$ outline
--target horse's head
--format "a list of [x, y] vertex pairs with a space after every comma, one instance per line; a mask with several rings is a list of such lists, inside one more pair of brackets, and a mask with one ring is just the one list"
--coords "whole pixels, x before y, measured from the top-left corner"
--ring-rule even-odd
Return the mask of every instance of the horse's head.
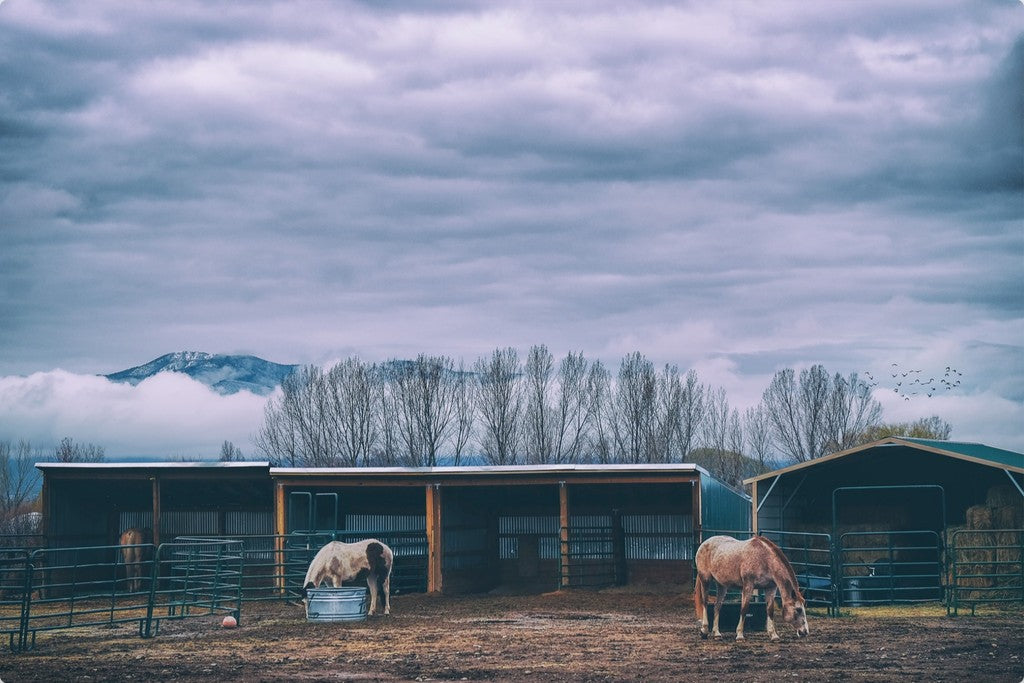
[[786, 622], [791, 624], [796, 628], [798, 637], [804, 637], [809, 634], [809, 630], [806, 615], [805, 603], [802, 596], [799, 592], [794, 591], [790, 600], [783, 600], [783, 617]]

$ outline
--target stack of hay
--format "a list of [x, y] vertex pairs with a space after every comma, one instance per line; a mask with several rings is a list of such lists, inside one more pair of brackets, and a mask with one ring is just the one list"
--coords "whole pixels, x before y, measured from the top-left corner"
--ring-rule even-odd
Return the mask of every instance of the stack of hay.
[[[965, 515], [966, 526], [949, 529], [951, 541], [953, 532], [966, 529], [970, 532], [956, 535], [955, 559], [957, 563], [958, 580], [954, 590], [960, 590], [960, 600], [1009, 599], [1021, 592], [1022, 558], [1024, 551], [1024, 498], [1010, 486], [995, 486], [988, 491], [985, 503], [968, 508]], [[963, 591], [964, 587], [979, 589]], [[1002, 587], [1010, 591], [999, 591]]]

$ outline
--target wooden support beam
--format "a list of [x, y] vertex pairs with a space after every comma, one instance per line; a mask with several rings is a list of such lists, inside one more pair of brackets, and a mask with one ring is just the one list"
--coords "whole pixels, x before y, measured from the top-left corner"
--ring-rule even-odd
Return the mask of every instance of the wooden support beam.
[[286, 587], [284, 542], [287, 532], [286, 528], [285, 495], [285, 489], [283, 484], [277, 483], [274, 490], [274, 522], [275, 570], [275, 585], [280, 593], [284, 593]]
[[439, 484], [428, 484], [426, 488], [426, 533], [428, 548], [428, 562], [427, 591], [433, 593], [440, 593], [443, 588], [443, 575], [442, 566], [443, 550], [442, 537], [442, 491]]
[[751, 495], [752, 493], [751, 501], [752, 509], [751, 528], [754, 535], [757, 535], [758, 531], [758, 513], [759, 509], [758, 500], [758, 481], [755, 480], [752, 484]]

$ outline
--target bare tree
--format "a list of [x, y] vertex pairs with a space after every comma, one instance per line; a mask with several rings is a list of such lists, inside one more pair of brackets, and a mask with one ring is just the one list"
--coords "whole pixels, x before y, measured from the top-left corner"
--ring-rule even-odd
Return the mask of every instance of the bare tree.
[[613, 431], [617, 461], [634, 463], [651, 462], [655, 456], [654, 437], [656, 430], [655, 400], [657, 383], [652, 362], [638, 352], [634, 352], [624, 358], [620, 366], [615, 392]]
[[523, 435], [524, 455], [527, 463], [549, 463], [554, 459], [556, 444], [554, 407], [550, 404], [554, 381], [554, 361], [552, 355], [545, 345], [531, 347], [528, 353], [523, 376], [525, 400], [523, 419]]
[[746, 452], [757, 461], [760, 472], [765, 472], [775, 466], [774, 460], [772, 456], [772, 441], [771, 422], [762, 405], [747, 408], [745, 415], [745, 427], [744, 431], [746, 447]]
[[582, 354], [569, 352], [559, 365], [558, 376], [558, 399], [556, 409], [556, 442], [554, 447], [553, 460], [560, 463], [570, 463], [579, 462], [583, 456], [588, 434], [596, 412], [592, 394], [588, 389], [588, 362]]
[[90, 463], [101, 462], [105, 459], [105, 455], [103, 447], [89, 443], [87, 444], [80, 444], [75, 442], [69, 437], [64, 437], [55, 448], [53, 459], [56, 462], [67, 463]]
[[837, 373], [832, 380], [831, 395], [827, 417], [827, 428], [830, 438], [827, 449], [834, 451], [844, 450], [857, 444], [859, 438], [870, 427], [880, 423], [882, 414], [881, 404], [873, 399], [870, 388], [853, 373], [844, 378]]
[[675, 447], [678, 442], [677, 436], [681, 425], [683, 402], [683, 386], [677, 366], [667, 364], [657, 376], [655, 415], [655, 429], [651, 446], [653, 455], [652, 461], [664, 463], [671, 462], [675, 459]]
[[706, 408], [705, 398], [706, 388], [699, 381], [695, 371], [690, 370], [685, 377], [680, 397], [679, 419], [676, 434], [677, 445], [676, 452], [680, 461], [686, 461], [695, 445], [703, 428], [703, 424]]
[[377, 385], [381, 381], [379, 372], [375, 365], [368, 365], [355, 358], [350, 358], [334, 365], [327, 374], [325, 386], [329, 392], [329, 407], [330, 422], [337, 433], [333, 441], [337, 444], [338, 459], [343, 466], [353, 467], [369, 464], [378, 442], [379, 434], [379, 404], [380, 392]]
[[25, 441], [21, 441], [14, 447], [10, 441], [0, 441], [0, 522], [9, 523], [13, 518], [27, 510], [39, 483], [40, 473], [35, 467], [35, 458], [31, 445]]
[[453, 465], [460, 466], [465, 451], [474, 433], [476, 390], [476, 384], [471, 372], [466, 370], [461, 359], [459, 366], [455, 372], [454, 381], [455, 385], [454, 390], [455, 414], [452, 438], [453, 454]]
[[240, 449], [238, 449], [230, 440], [225, 440], [222, 444], [219, 460], [222, 462], [231, 462], [244, 461], [245, 459]]
[[490, 464], [499, 465], [515, 464], [517, 460], [517, 450], [521, 441], [522, 397], [520, 364], [516, 350], [511, 347], [494, 351], [489, 359], [479, 358], [474, 366], [478, 387], [478, 409], [482, 424], [481, 449], [483, 456]]
[[869, 389], [852, 374], [847, 380], [837, 374], [833, 380], [820, 364], [800, 372], [798, 382], [794, 370], [787, 368], [777, 373], [763, 395], [762, 404], [772, 423], [774, 441], [779, 450], [793, 460], [801, 462], [820, 457], [830, 451], [851, 443], [867, 428], [877, 423], [881, 415], [881, 406], [871, 398]]
[[258, 448], [270, 459], [280, 458], [290, 466], [323, 467], [337, 466], [338, 462], [338, 439], [336, 425], [330, 414], [329, 405], [329, 393], [324, 372], [319, 367], [310, 365], [301, 368], [284, 379], [282, 383], [282, 393], [268, 402], [265, 408], [264, 425], [255, 440]]
[[586, 388], [591, 418], [590, 435], [584, 460], [591, 462], [604, 464], [613, 462], [615, 456], [614, 447], [614, 434], [615, 412], [612, 394], [610, 373], [599, 360], [594, 360], [587, 375]]
[[389, 364], [388, 385], [393, 397], [391, 404], [396, 408], [394, 416], [398, 421], [398, 433], [404, 454], [402, 460], [408, 466], [436, 466], [456, 422], [459, 381], [452, 359], [440, 356], [436, 357], [420, 355], [414, 362], [402, 361], [393, 361]]

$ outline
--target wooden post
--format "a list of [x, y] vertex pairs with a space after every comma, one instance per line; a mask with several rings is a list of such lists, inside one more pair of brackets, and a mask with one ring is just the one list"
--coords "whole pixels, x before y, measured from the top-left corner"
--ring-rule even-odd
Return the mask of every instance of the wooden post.
[[568, 588], [570, 583], [569, 566], [570, 557], [569, 540], [569, 498], [567, 485], [565, 481], [560, 481], [559, 485], [560, 551], [560, 588]]
[[758, 482], [754, 481], [752, 484], [752, 488], [751, 492], [752, 498], [751, 527], [753, 535], [757, 535], [758, 531]]
[[284, 547], [284, 541], [286, 533], [285, 501], [286, 501], [284, 485], [279, 482], [275, 485], [274, 498], [274, 536], [275, 559], [275, 584], [279, 592], [283, 594], [286, 589], [286, 574]]
[[427, 591], [433, 593], [440, 593], [443, 588], [443, 582], [442, 559], [443, 555], [442, 532], [442, 496], [440, 484], [427, 484], [426, 489], [426, 533], [428, 548]]

